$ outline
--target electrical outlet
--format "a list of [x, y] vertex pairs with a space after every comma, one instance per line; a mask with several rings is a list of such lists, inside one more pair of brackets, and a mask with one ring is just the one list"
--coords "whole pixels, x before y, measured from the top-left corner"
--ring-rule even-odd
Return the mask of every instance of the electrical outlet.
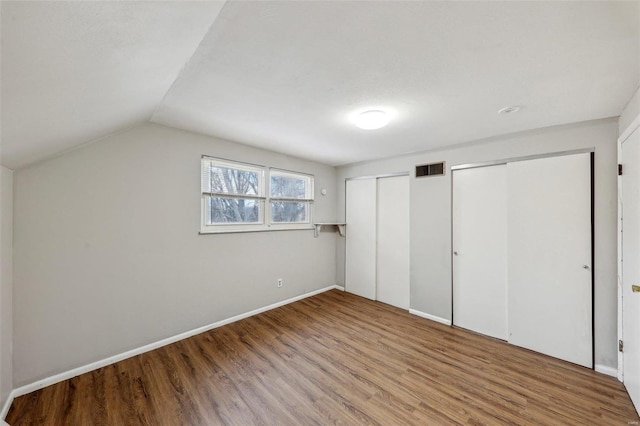
[[277, 280], [277, 287], [280, 288], [283, 286], [283, 280], [284, 279], [280, 278], [278, 279]]

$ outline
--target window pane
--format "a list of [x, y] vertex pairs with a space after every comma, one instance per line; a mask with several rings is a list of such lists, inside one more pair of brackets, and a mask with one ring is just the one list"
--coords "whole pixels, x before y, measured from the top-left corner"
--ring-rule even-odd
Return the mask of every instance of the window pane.
[[260, 195], [260, 172], [219, 166], [211, 164], [210, 167], [209, 177], [210, 181], [208, 184], [211, 193], [225, 193], [239, 195]]
[[271, 212], [272, 222], [277, 223], [305, 223], [309, 222], [309, 217], [308, 213], [309, 207], [309, 202], [298, 202], [276, 201], [271, 203]]
[[310, 178], [303, 176], [297, 177], [294, 175], [282, 174], [272, 171], [270, 181], [270, 196], [276, 198], [283, 198], [304, 199], [311, 198], [308, 196], [309, 182]]
[[219, 197], [208, 197], [208, 205], [210, 213], [210, 217], [208, 225], [219, 224], [246, 223], [262, 223], [260, 208], [261, 204], [260, 200], [248, 199], [225, 198]]

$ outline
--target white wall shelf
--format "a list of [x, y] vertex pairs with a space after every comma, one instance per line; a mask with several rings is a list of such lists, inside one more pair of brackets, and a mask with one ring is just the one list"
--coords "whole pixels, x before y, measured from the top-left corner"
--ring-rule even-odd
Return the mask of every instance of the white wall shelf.
[[346, 225], [346, 223], [334, 222], [324, 222], [320, 223], [315, 223], [314, 226], [314, 237], [319, 237], [320, 230], [324, 227], [335, 227], [337, 230], [340, 236], [345, 237]]

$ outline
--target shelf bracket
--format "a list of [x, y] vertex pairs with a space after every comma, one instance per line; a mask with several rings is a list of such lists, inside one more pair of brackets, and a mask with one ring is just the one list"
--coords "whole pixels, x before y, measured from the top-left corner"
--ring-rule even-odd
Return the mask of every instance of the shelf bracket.
[[319, 234], [323, 226], [331, 226], [337, 228], [338, 233], [341, 237], [345, 237], [346, 232], [346, 224], [344, 223], [335, 223], [331, 222], [333, 223], [315, 223], [314, 226], [314, 237], [317, 238], [319, 237]]

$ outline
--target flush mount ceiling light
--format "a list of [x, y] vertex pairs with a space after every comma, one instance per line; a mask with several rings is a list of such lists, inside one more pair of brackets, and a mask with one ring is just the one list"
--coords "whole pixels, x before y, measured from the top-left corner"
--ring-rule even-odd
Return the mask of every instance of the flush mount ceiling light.
[[498, 114], [504, 115], [505, 114], [515, 113], [521, 110], [520, 106], [514, 105], [515, 106], [510, 106], [503, 108], [498, 111]]
[[367, 110], [357, 115], [355, 119], [355, 123], [358, 128], [368, 130], [378, 129], [384, 127], [389, 123], [390, 119], [389, 115], [385, 111], [379, 110]]

